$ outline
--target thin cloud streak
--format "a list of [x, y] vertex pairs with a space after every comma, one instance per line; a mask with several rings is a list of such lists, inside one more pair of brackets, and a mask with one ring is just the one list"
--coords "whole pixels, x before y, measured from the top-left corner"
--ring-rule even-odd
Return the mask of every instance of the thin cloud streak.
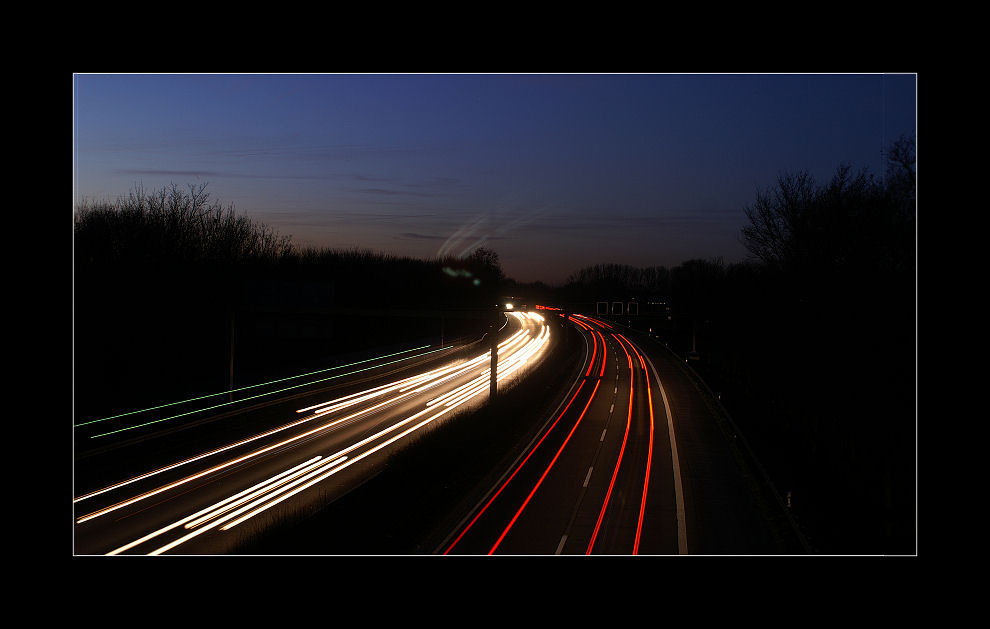
[[206, 177], [217, 178], [260, 179], [291, 179], [314, 180], [325, 179], [324, 176], [311, 175], [253, 174], [217, 171], [176, 170], [162, 169], [119, 169], [112, 172], [116, 174], [148, 176], [189, 176], [202, 178]]
[[515, 231], [538, 220], [546, 214], [544, 210], [537, 210], [530, 213], [512, 217], [507, 220], [501, 220], [494, 212], [482, 213], [458, 228], [441, 246], [437, 253], [437, 257], [442, 257], [450, 255], [460, 258], [470, 255], [474, 251], [483, 246], [490, 240], [501, 239], [505, 238], [508, 233]]
[[404, 232], [397, 235], [397, 238], [404, 239], [436, 240], [441, 240], [445, 238], [441, 236], [430, 235], [410, 232]]
[[353, 191], [365, 194], [375, 194], [391, 196], [403, 196], [426, 197], [430, 198], [433, 197], [442, 196], [438, 193], [422, 192], [384, 188], [365, 188], [361, 189], [356, 189]]

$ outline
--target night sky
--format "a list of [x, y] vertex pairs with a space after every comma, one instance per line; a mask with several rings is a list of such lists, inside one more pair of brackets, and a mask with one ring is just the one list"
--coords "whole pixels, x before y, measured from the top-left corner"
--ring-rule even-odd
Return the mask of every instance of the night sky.
[[176, 183], [182, 190], [205, 183], [212, 199], [290, 236], [294, 245], [369, 250], [425, 259], [443, 254], [466, 255], [479, 245], [496, 250], [507, 275], [521, 282], [561, 283], [581, 267], [603, 262], [672, 267], [688, 259], [720, 257], [727, 263], [745, 260], [747, 253], [739, 241], [746, 206], [754, 202], [757, 190], [774, 187], [779, 174], [806, 170], [824, 184], [842, 163], [881, 174], [881, 149], [901, 135], [916, 135], [917, 75], [916, 74], [490, 74], [312, 75], [290, 74], [73, 75], [74, 201], [116, 199], [141, 186], [148, 193]]

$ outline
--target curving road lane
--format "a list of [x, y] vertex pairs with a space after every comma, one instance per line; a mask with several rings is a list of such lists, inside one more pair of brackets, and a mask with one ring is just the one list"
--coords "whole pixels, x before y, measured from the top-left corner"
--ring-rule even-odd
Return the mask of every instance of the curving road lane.
[[587, 346], [580, 375], [551, 421], [514, 465], [442, 546], [442, 554], [505, 554], [509, 555], [556, 554], [687, 554], [687, 531], [677, 449], [666, 396], [652, 361], [635, 343], [606, 322], [577, 314], [568, 319], [580, 329]]

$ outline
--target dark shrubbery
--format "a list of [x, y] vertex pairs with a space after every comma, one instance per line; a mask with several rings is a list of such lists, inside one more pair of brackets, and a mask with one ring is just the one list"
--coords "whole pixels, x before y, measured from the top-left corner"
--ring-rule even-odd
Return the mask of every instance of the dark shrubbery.
[[77, 264], [185, 264], [205, 262], [229, 264], [245, 261], [276, 261], [292, 252], [288, 237], [280, 236], [270, 228], [235, 213], [234, 208], [211, 201], [205, 185], [195, 188], [190, 185], [188, 193], [173, 185], [150, 195], [140, 188], [131, 192], [126, 200], [84, 203], [76, 212], [75, 243]]

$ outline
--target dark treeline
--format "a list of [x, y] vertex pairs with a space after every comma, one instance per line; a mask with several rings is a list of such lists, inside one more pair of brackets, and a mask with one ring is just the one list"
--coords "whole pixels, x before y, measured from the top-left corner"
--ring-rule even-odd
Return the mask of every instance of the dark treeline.
[[[780, 175], [775, 187], [757, 192], [755, 203], [744, 209], [749, 222], [740, 237], [753, 259], [728, 266], [719, 259], [687, 261], [673, 268], [601, 264], [578, 270], [556, 293], [565, 300], [588, 303], [611, 296], [664, 303], [659, 319], [645, 308], [638, 320], [682, 355], [695, 346], [701, 357], [690, 364], [722, 399], [784, 496], [789, 493], [793, 510], [817, 550], [829, 553], [915, 553], [916, 509], [916, 208], [913, 140], [902, 138], [891, 146], [889, 168], [882, 179], [840, 164], [831, 180], [820, 183], [804, 172]], [[636, 325], [637, 317], [623, 317], [621, 322]]]
[[[231, 349], [235, 358], [235, 387], [264, 377], [292, 375], [287, 369], [306, 367], [332, 356], [427, 339], [435, 343], [443, 333], [448, 339], [483, 328], [477, 321], [457, 318], [457, 311], [476, 309], [494, 302], [503, 273], [496, 252], [480, 249], [468, 258], [420, 260], [370, 252], [293, 247], [288, 238], [210, 198], [205, 186], [182, 189], [173, 185], [150, 194], [138, 188], [125, 199], [81, 203], [74, 216], [74, 387], [76, 412], [85, 416], [109, 414], [224, 390], [229, 386]], [[325, 309], [352, 310], [361, 314], [326, 317]], [[453, 314], [442, 319], [428, 315], [442, 309]], [[375, 331], [374, 341], [361, 341], [362, 333]], [[368, 317], [368, 311], [383, 313], [383, 318]]]
[[567, 280], [567, 284], [583, 287], [604, 288], [608, 290], [615, 287], [620, 287], [627, 291], [653, 293], [658, 293], [669, 290], [670, 273], [666, 267], [660, 266], [641, 268], [634, 267], [627, 265], [610, 263], [612, 264], [599, 264], [583, 268], [572, 274]]

